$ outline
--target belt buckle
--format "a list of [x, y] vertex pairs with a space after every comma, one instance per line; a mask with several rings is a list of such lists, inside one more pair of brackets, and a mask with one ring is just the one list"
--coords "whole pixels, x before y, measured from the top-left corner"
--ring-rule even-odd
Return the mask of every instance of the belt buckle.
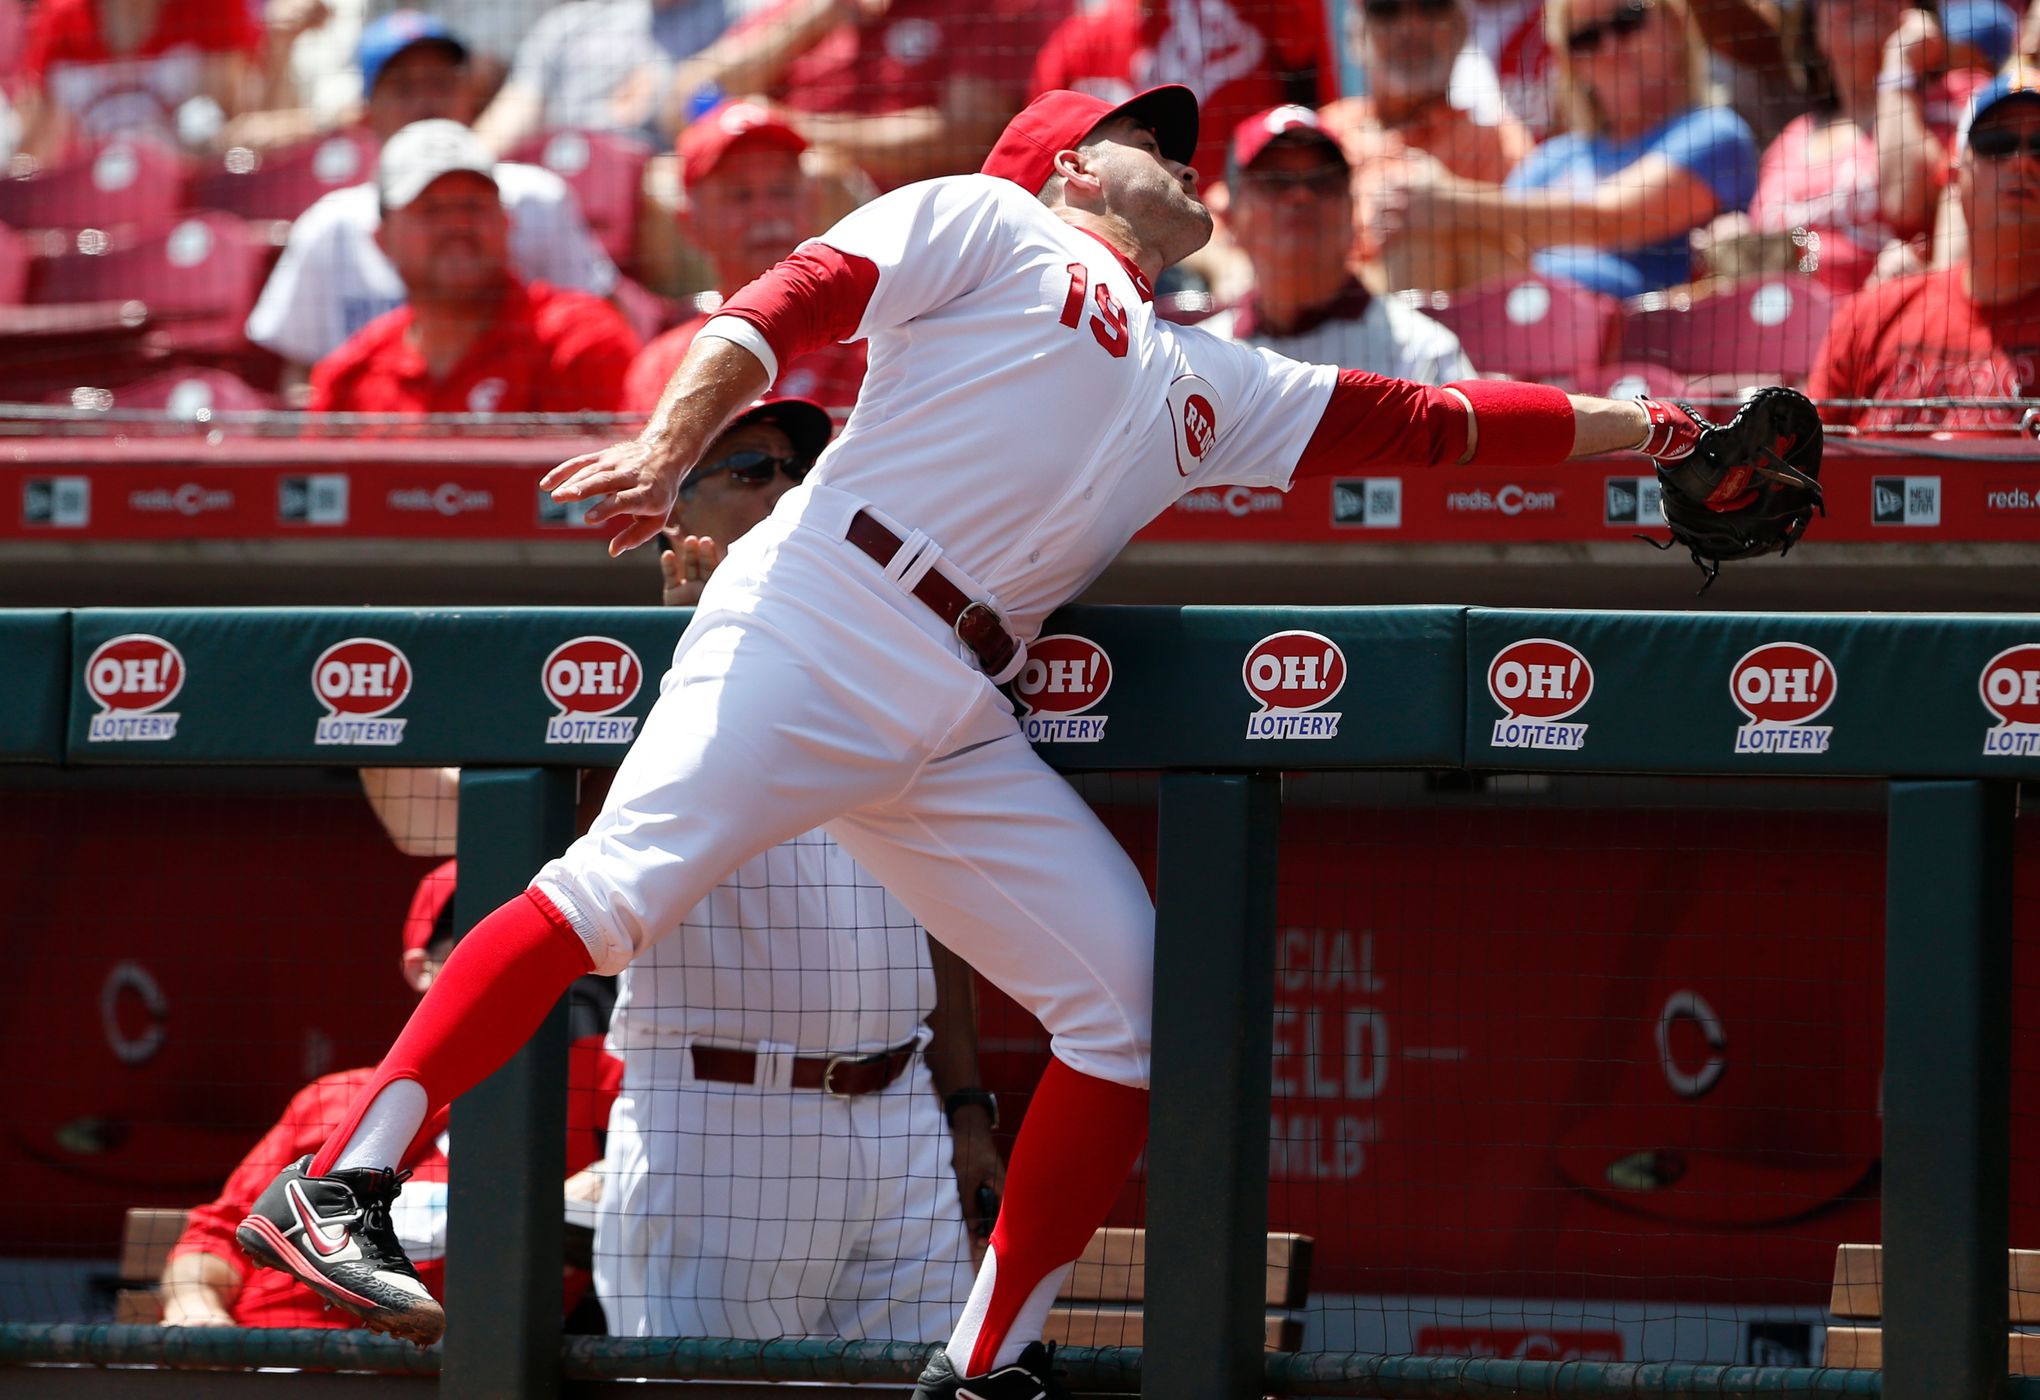
[[855, 1066], [868, 1062], [877, 1057], [869, 1055], [836, 1055], [830, 1057], [825, 1066], [821, 1084], [823, 1091], [830, 1097], [846, 1101], [858, 1096], [854, 1093], [836, 1090], [833, 1086], [833, 1076], [837, 1068], [844, 1065]]
[[981, 600], [971, 600], [958, 615], [953, 626], [953, 631], [994, 675], [1003, 668], [1012, 658], [1016, 646], [999, 613]]

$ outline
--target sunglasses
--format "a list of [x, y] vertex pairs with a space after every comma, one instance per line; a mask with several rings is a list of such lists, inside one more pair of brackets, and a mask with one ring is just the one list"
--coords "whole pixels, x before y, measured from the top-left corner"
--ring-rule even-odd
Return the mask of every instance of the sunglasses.
[[796, 484], [802, 481], [812, 464], [796, 458], [777, 456], [755, 448], [736, 452], [696, 471], [681, 488], [680, 495], [684, 498], [691, 497], [706, 477], [727, 471], [735, 484], [748, 489], [761, 488], [768, 484], [780, 473]]
[[1299, 189], [1320, 198], [1346, 194], [1350, 188], [1350, 174], [1346, 166], [1328, 165], [1301, 171], [1249, 171], [1241, 173], [1243, 182], [1258, 192], [1278, 196]]
[[2003, 127], [1987, 127], [1969, 132], [1969, 145], [1978, 157], [1995, 161], [2006, 159], [2023, 150], [2027, 155], [2040, 156], [2040, 130], [2029, 131], [2023, 137], [2015, 130]]
[[1393, 22], [1408, 14], [1434, 19], [1445, 17], [1456, 9], [1460, 0], [1366, 0], [1362, 7], [1367, 19], [1383, 22]]
[[1620, 40], [1632, 36], [1641, 29], [1654, 5], [1654, 0], [1630, 0], [1606, 20], [1588, 24], [1570, 32], [1567, 39], [1568, 51], [1574, 55], [1586, 55], [1598, 51], [1605, 38]]

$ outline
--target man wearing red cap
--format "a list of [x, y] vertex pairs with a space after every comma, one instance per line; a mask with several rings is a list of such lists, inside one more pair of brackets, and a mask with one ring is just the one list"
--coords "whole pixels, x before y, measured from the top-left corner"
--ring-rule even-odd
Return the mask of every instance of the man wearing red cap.
[[[1039, 1334], [1061, 1280], [1115, 1200], [1146, 1136], [1155, 911], [1139, 873], [1085, 802], [1031, 749], [998, 685], [1017, 673], [1045, 618], [1097, 576], [1132, 534], [1190, 489], [1224, 483], [1282, 488], [1303, 475], [1502, 461], [1528, 468], [1618, 449], [1689, 455], [1704, 427], [1668, 405], [1583, 398], [1537, 386], [1470, 380], [1439, 388], [1283, 360], [1156, 317], [1152, 279], [1209, 238], [1212, 218], [1195, 193], [1196, 99], [1178, 86], [1113, 105], [1072, 91], [1045, 93], [1010, 123], [980, 172], [907, 186], [859, 209], [734, 297], [697, 337], [641, 438], [564, 462], [542, 485], [613, 526], [612, 553], [653, 539], [706, 446], [795, 356], [832, 341], [868, 339], [871, 368], [856, 411], [813, 473], [731, 551], [707, 587], [654, 707], [590, 831], [468, 936], [347, 1120], [309, 1164], [281, 1175], [244, 1226], [384, 1329], [429, 1340], [444, 1326], [440, 1308], [394, 1283], [403, 1259], [381, 1251], [336, 1268], [296, 1245], [311, 1230], [358, 1240], [350, 1221], [382, 1197], [379, 1173], [435, 1110], [508, 1058], [574, 976], [626, 966], [751, 854], [819, 824], [953, 951], [1041, 1021], [1053, 1052], [1014, 1147], [1002, 1211], [967, 1309], [920, 1382], [919, 1399], [1036, 1400], [1051, 1389]], [[285, 1193], [312, 1187], [332, 1203], [315, 1221], [292, 1217]]]
[[1397, 298], [1372, 296], [1349, 269], [1355, 206], [1350, 167], [1340, 146], [1309, 108], [1285, 105], [1247, 119], [1236, 128], [1227, 154], [1228, 226], [1253, 270], [1254, 284], [1240, 301], [1201, 324], [1215, 335], [1274, 350], [1287, 357], [1437, 385], [1473, 377], [1475, 370], [1452, 331]]
[[[326, 1075], [299, 1090], [278, 1120], [235, 1169], [215, 1201], [190, 1211], [184, 1231], [170, 1252], [161, 1282], [165, 1325], [339, 1328], [356, 1325], [350, 1314], [334, 1311], [323, 1298], [284, 1272], [254, 1268], [233, 1242], [233, 1231], [278, 1171], [320, 1144], [373, 1071], [357, 1068]], [[435, 1290], [443, 1276], [448, 1163], [443, 1113], [401, 1166], [408, 1169], [407, 1189], [389, 1216], [389, 1226], [416, 1261], [421, 1281]], [[401, 968], [405, 982], [419, 995], [429, 989], [455, 942], [452, 902], [458, 872], [450, 859], [431, 870], [416, 886], [403, 926]], [[602, 1156], [598, 1133], [606, 1124], [622, 1073], [620, 1063], [602, 1053], [599, 1039], [587, 1038], [573, 1045], [567, 1160], [570, 1175], [590, 1166]], [[567, 1300], [569, 1311], [589, 1285], [588, 1271], [580, 1270]]]
[[[716, 304], [767, 271], [814, 230], [815, 192], [799, 161], [808, 143], [777, 111], [753, 101], [724, 103], [685, 129], [676, 145], [681, 177], [679, 224], [690, 243], [706, 252], [716, 268]], [[863, 345], [828, 345], [784, 367], [772, 390], [775, 395], [813, 399], [842, 416], [855, 401], [865, 368]], [[653, 340], [637, 355], [624, 382], [623, 405], [626, 412], [650, 413], [694, 338], [713, 313], [703, 311]]]

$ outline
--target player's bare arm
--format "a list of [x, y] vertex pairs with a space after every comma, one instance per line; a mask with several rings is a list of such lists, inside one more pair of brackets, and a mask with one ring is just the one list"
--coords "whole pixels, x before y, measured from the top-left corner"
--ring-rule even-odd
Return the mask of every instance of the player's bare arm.
[[567, 460], [547, 473], [540, 483], [560, 502], [588, 501], [587, 523], [622, 522], [608, 543], [612, 557], [652, 540], [664, 528], [685, 473], [734, 416], [763, 393], [770, 384], [769, 370], [752, 351], [720, 337], [704, 333], [692, 344], [643, 432], [635, 439]]

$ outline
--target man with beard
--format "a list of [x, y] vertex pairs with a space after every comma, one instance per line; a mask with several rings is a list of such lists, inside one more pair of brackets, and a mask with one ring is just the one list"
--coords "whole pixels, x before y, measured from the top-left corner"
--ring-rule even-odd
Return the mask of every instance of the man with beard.
[[313, 411], [413, 414], [613, 411], [619, 406], [621, 381], [638, 344], [619, 314], [597, 296], [517, 280], [509, 258], [509, 220], [499, 196], [492, 155], [465, 126], [445, 119], [414, 123], [393, 136], [381, 151], [375, 181], [381, 216], [374, 238], [405, 284], [407, 304], [372, 321], [316, 365], [312, 377]]

